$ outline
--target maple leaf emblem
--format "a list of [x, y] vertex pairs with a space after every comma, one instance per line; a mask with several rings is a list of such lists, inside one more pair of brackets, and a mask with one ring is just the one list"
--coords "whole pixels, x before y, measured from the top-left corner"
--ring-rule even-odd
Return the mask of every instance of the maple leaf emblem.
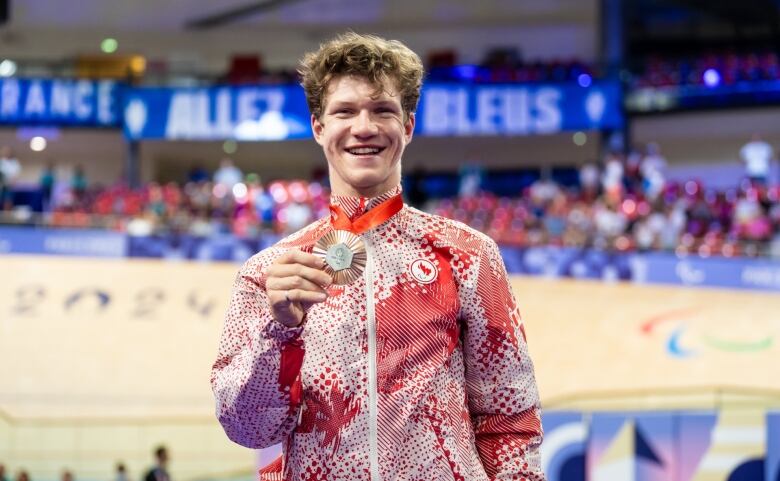
[[418, 263], [418, 268], [425, 276], [426, 277], [430, 276], [432, 272], [432, 270], [423, 263]]
[[315, 430], [326, 434], [322, 442], [323, 447], [332, 445], [333, 451], [337, 451], [340, 441], [340, 431], [351, 423], [360, 411], [361, 406], [359, 400], [355, 400], [351, 395], [345, 396], [335, 382], [328, 393], [324, 393], [317, 389], [308, 392], [305, 400], [306, 408], [303, 413], [301, 423], [298, 430], [303, 433], [309, 433]]

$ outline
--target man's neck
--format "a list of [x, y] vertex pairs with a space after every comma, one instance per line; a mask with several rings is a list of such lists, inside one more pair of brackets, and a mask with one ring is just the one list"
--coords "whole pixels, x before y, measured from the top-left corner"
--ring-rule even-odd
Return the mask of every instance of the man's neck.
[[339, 189], [333, 188], [331, 191], [331, 197], [348, 198], [358, 198], [371, 199], [382, 196], [385, 194], [396, 190], [401, 183], [398, 183], [387, 187], [383, 186], [370, 189]]
[[356, 188], [352, 186], [345, 186], [341, 187], [333, 186], [331, 193], [332, 195], [342, 197], [354, 197], [371, 198], [379, 196], [393, 189], [397, 183], [389, 186], [384, 185], [363, 189]]
[[372, 196], [367, 196], [354, 193], [357, 195], [340, 195], [332, 191], [331, 198], [331, 204], [340, 206], [343, 211], [349, 218], [353, 218], [362, 214], [372, 209], [383, 202], [402, 192], [401, 184], [397, 184], [389, 189]]

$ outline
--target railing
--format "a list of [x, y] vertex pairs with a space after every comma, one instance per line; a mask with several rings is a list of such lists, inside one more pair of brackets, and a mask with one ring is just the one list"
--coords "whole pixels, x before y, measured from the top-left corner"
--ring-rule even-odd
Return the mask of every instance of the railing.
[[[116, 215], [102, 215], [64, 212], [56, 213], [43, 213], [28, 211], [0, 211], [0, 226], [25, 226], [51, 229], [66, 228], [89, 229], [101, 229], [123, 233], [128, 233], [128, 223], [132, 217]], [[773, 258], [777, 255], [771, 241], [739, 241], [731, 244], [733, 248], [733, 253], [727, 257]], [[277, 225], [270, 227], [258, 224], [254, 234], [244, 237], [251, 240], [257, 240], [262, 238], [290, 234], [283, 227]], [[168, 235], [174, 233], [187, 233], [176, 230], [173, 226], [163, 222], [152, 223], [149, 235]], [[206, 219], [210, 222], [218, 224], [220, 234], [229, 233], [233, 230], [229, 220]], [[578, 244], [567, 246], [578, 248], [589, 248], [594, 246], [593, 237], [581, 239]], [[610, 252], [627, 252], [633, 249], [624, 250], [608, 244], [604, 247], [596, 249]], [[519, 247], [526, 247], [530, 246], [520, 242], [503, 242], [501, 238], [497, 238], [498, 243]], [[652, 252], [660, 252], [679, 253], [679, 249], [683, 247], [681, 243], [677, 249], [652, 249]], [[719, 252], [709, 252], [705, 257], [721, 257]], [[695, 249], [684, 254], [696, 257], [697, 253]], [[204, 236], [196, 234], [190, 234], [199, 237]]]

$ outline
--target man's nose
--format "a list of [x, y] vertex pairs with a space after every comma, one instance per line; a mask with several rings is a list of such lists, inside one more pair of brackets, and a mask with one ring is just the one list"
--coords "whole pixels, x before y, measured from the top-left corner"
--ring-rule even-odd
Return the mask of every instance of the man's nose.
[[354, 136], [361, 137], [372, 136], [377, 134], [377, 126], [371, 115], [371, 113], [365, 110], [361, 110], [359, 114], [355, 117], [355, 121], [352, 128]]

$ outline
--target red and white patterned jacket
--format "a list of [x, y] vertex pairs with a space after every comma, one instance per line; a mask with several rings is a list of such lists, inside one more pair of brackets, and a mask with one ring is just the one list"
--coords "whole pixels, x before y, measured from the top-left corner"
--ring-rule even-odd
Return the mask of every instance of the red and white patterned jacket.
[[[265, 291], [264, 271], [287, 249], [310, 251], [317, 240], [333, 228], [325, 217], [247, 260], [237, 276], [211, 381], [217, 402], [216, 413], [230, 439], [245, 446], [259, 448], [284, 443], [283, 476], [285, 480], [370, 481], [517, 480], [544, 481], [538, 449], [542, 440], [539, 398], [520, 317], [497, 246], [490, 238], [460, 223], [404, 206], [394, 217], [362, 235], [369, 256], [364, 275], [350, 285], [330, 287], [328, 300], [312, 307], [302, 328], [287, 328], [273, 320]], [[397, 189], [370, 200], [335, 196], [331, 199], [353, 218], [401, 191]]]

